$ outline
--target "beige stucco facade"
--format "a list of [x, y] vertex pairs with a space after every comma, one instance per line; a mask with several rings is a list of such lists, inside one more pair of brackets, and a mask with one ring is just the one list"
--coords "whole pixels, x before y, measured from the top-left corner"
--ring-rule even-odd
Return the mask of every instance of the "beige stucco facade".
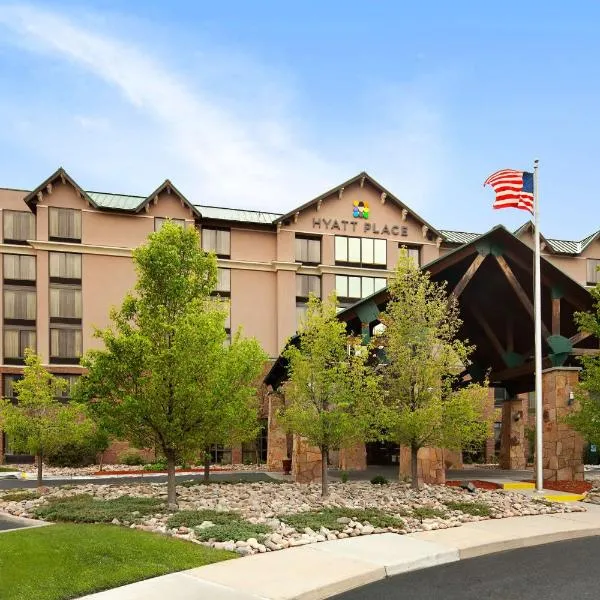
[[[241, 327], [245, 335], [257, 337], [271, 359], [278, 356], [288, 338], [296, 332], [298, 315], [305, 298], [298, 295], [299, 275], [317, 277], [322, 297], [344, 287], [348, 292], [342, 300], [347, 304], [357, 301], [375, 286], [382, 286], [392, 273], [402, 246], [408, 246], [422, 266], [459, 246], [458, 238], [428, 224], [367, 175], [363, 173], [286, 215], [269, 215], [247, 211], [222, 210], [198, 205], [184, 197], [168, 181], [147, 198], [85, 192], [64, 171], [59, 170], [33, 192], [0, 188], [0, 229], [4, 234], [0, 248], [2, 255], [34, 256], [36, 277], [27, 281], [9, 281], [3, 272], [4, 291], [15, 289], [17, 294], [35, 291], [35, 319], [9, 319], [4, 306], [4, 293], [0, 295], [0, 307], [3, 317], [3, 341], [0, 345], [0, 371], [3, 376], [3, 395], [7, 394], [6, 378], [21, 372], [20, 356], [7, 356], [5, 329], [35, 331], [36, 349], [45, 364], [58, 373], [79, 374], [78, 356], [52, 356], [52, 336], [61, 336], [50, 331], [64, 328], [81, 332], [81, 353], [97, 346], [99, 342], [93, 337], [94, 328], [108, 326], [110, 307], [120, 304], [126, 292], [132, 289], [136, 278], [130, 251], [147, 240], [161, 218], [170, 218], [200, 230], [228, 231], [229, 247], [217, 257], [219, 268], [229, 270], [229, 289], [221, 291], [230, 298], [231, 332]], [[559, 253], [546, 246], [544, 256], [581, 284], [587, 285], [588, 259], [600, 259], [600, 240], [595, 239], [578, 253]], [[50, 234], [50, 212], [55, 208], [68, 209], [80, 215], [80, 239], [58, 239]], [[69, 293], [81, 294], [81, 307], [75, 318], [55, 318], [50, 313], [52, 288], [66, 286]], [[81, 256], [81, 273], [66, 283], [51, 280], [49, 269], [51, 253]], [[5, 226], [5, 218], [13, 219], [15, 212], [32, 214], [35, 221], [33, 238], [17, 240]], [[302, 261], [297, 253], [298, 239], [313, 240], [319, 244], [319, 260]], [[368, 218], [354, 216], [356, 202], [368, 207]], [[532, 239], [529, 231], [519, 234], [525, 241]], [[362, 292], [350, 294], [350, 288], [358, 286]], [[347, 249], [346, 259], [342, 259], [342, 246]], [[351, 255], [359, 248], [360, 258]], [[359, 238], [358, 242], [342, 238]]]

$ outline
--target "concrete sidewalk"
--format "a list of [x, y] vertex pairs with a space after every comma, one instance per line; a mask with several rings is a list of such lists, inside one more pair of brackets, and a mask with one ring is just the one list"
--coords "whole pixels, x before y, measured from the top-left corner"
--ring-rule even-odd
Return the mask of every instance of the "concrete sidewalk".
[[214, 600], [319, 600], [393, 575], [490, 553], [580, 537], [600, 535], [600, 506], [586, 505], [588, 512], [522, 517], [474, 522], [455, 528], [404, 535], [389, 533], [325, 542], [223, 562], [148, 580], [87, 596], [84, 600], [162, 600], [165, 596], [175, 600], [196, 600], [203, 598]]

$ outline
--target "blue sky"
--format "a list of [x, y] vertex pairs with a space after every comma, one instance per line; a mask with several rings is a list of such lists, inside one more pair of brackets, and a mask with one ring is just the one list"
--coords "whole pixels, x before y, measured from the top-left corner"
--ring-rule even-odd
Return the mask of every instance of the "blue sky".
[[514, 228], [526, 220], [526, 212], [513, 210], [492, 211], [492, 191], [481, 187], [486, 176], [500, 168], [527, 168], [539, 157], [542, 230], [548, 237], [580, 239], [600, 227], [594, 178], [598, 156], [600, 89], [600, 4], [589, 2], [569, 11], [559, 2], [394, 2], [244, 0], [234, 1], [115, 1], [8, 3], [0, 0], [0, 186], [32, 188], [61, 164], [85, 189], [146, 194], [168, 177], [190, 198], [200, 203], [285, 212], [365, 169], [409, 206], [438, 228], [483, 231], [500, 222]]

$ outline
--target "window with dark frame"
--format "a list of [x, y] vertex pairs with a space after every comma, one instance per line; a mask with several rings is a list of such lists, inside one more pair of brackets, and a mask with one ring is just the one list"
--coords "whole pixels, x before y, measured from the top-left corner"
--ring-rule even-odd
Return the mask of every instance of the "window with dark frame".
[[414, 246], [403, 244], [399, 244], [400, 251], [406, 251], [409, 257], [417, 267], [421, 267], [421, 246]]
[[59, 374], [54, 376], [58, 379], [61, 379], [65, 381], [65, 387], [61, 390], [57, 396], [57, 399], [63, 401], [67, 401], [71, 399], [73, 389], [80, 376], [81, 375], [75, 374]]
[[64, 325], [60, 327], [50, 327], [50, 362], [54, 363], [77, 364], [82, 354], [82, 329], [79, 327], [68, 327]]
[[32, 240], [36, 239], [35, 226], [35, 215], [31, 212], [7, 210], [2, 210], [3, 226], [3, 239], [4, 243], [22, 244], [26, 244], [28, 240]]
[[185, 228], [185, 219], [174, 218], [158, 217], [154, 217], [154, 231], [156, 232], [160, 231], [166, 222], [169, 221], [181, 227]]
[[202, 227], [201, 232], [201, 247], [206, 252], [213, 252], [220, 258], [230, 258], [230, 229]]
[[596, 285], [600, 280], [600, 273], [598, 269], [600, 268], [600, 259], [587, 259], [587, 285]]
[[81, 242], [82, 237], [81, 218], [81, 210], [66, 208], [49, 207], [49, 240], [53, 241], [76, 242]]
[[35, 285], [36, 277], [36, 257], [29, 255], [3, 254], [3, 278], [5, 283], [21, 285]]
[[3, 397], [9, 399], [13, 400], [17, 398], [17, 394], [14, 387], [14, 383], [21, 380], [24, 377], [20, 374], [3, 374]]
[[9, 285], [5, 285], [3, 294], [4, 302], [4, 324], [21, 324], [30, 325], [35, 324], [37, 308], [37, 297], [36, 290], [28, 286], [24, 287]]
[[341, 275], [336, 275], [335, 281], [336, 283], [336, 291], [338, 302], [342, 305], [347, 304], [351, 304], [361, 299], [369, 296], [385, 288], [387, 284], [387, 279], [383, 277], [353, 276]]
[[213, 295], [225, 296], [229, 297], [231, 293], [231, 269], [218, 267], [217, 272], [217, 280], [216, 287], [213, 293]]
[[378, 238], [366, 238], [343, 236], [335, 236], [335, 263], [340, 265], [365, 266], [371, 268], [387, 268], [387, 240]]
[[82, 255], [77, 253], [55, 252], [49, 252], [49, 277], [51, 282], [62, 283], [81, 283], [82, 273]]
[[321, 299], [321, 277], [316, 275], [296, 274], [296, 323], [298, 328], [304, 320], [307, 313], [307, 303], [311, 294]]
[[321, 263], [321, 239], [317, 237], [305, 236], [299, 236], [298, 234], [295, 238], [295, 261], [307, 264], [317, 265]]
[[36, 338], [36, 332], [35, 328], [17, 328], [4, 326], [3, 335], [3, 346], [4, 352], [3, 354], [5, 363], [10, 364], [24, 364], [25, 350], [28, 348], [35, 352], [37, 351]]

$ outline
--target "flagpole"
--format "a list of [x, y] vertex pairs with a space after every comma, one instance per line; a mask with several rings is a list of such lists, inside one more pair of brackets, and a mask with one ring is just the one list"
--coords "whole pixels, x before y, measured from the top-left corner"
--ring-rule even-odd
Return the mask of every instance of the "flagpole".
[[539, 211], [538, 162], [537, 158], [534, 162], [533, 184], [534, 214], [535, 244], [534, 285], [534, 319], [535, 341], [535, 406], [536, 428], [536, 490], [540, 493], [543, 489], [543, 451], [542, 378], [542, 348], [541, 325], [541, 267], [540, 246]]

